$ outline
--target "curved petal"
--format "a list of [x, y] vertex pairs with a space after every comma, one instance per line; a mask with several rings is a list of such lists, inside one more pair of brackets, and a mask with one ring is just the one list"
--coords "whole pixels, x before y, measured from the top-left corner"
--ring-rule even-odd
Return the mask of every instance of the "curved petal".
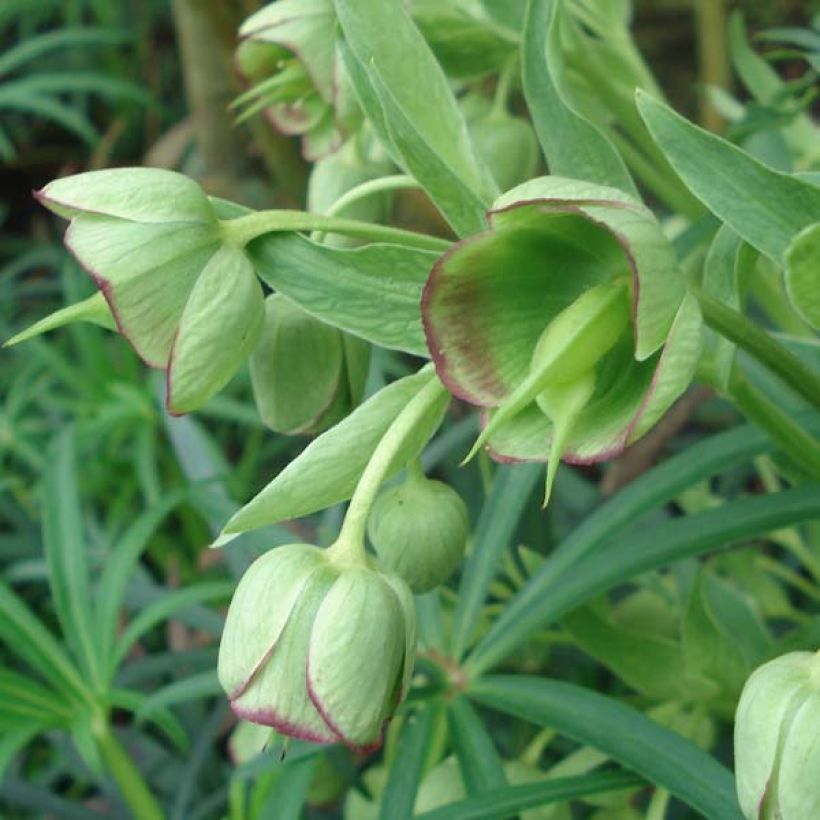
[[172, 414], [181, 414], [198, 408], [222, 388], [246, 359], [259, 339], [264, 321], [264, 299], [262, 289], [253, 267], [243, 251], [224, 245], [210, 259], [198, 277], [185, 306], [170, 356], [167, 377], [167, 407]]
[[218, 663], [218, 676], [221, 684], [230, 697], [238, 697], [247, 687], [275, 646], [310, 575], [325, 563], [324, 554], [318, 548], [305, 544], [292, 544], [273, 549], [255, 560], [242, 577], [231, 601], [220, 645]]
[[617, 277], [628, 276], [629, 266], [621, 245], [612, 234], [575, 210], [546, 210], [538, 207], [519, 209], [515, 222], [506, 222], [503, 229], [480, 234], [455, 245], [437, 261], [425, 286], [422, 302], [422, 313], [428, 346], [440, 378], [455, 395], [480, 406], [494, 406], [500, 403], [528, 374], [532, 353], [540, 336], [551, 320], [590, 287]]
[[383, 725], [395, 707], [394, 698], [401, 679], [404, 659], [405, 625], [402, 606], [392, 587], [383, 580], [379, 573], [363, 568], [353, 568], [342, 573], [322, 603], [313, 625], [306, 667], [310, 698], [326, 722], [347, 745], [358, 748], [370, 748], [380, 743]]

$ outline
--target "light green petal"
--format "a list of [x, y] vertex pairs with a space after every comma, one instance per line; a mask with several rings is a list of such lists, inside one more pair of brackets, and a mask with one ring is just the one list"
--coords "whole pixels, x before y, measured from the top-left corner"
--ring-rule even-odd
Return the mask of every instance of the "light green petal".
[[261, 334], [264, 318], [264, 299], [261, 287], [253, 267], [244, 252], [236, 248], [224, 246], [213, 255], [200, 274], [186, 303], [170, 358], [167, 405], [172, 413], [184, 413], [198, 408], [222, 388], [251, 353]]

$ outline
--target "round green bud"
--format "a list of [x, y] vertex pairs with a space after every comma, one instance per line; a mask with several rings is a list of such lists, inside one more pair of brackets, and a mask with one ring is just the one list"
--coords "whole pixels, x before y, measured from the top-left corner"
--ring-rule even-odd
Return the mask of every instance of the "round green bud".
[[747, 820], [803, 820], [820, 817], [820, 783], [817, 776], [820, 771], [820, 652], [792, 652], [770, 661], [757, 669], [746, 682], [737, 708], [734, 735], [736, 784], [739, 803]]
[[444, 583], [462, 561], [469, 532], [469, 521], [466, 506], [458, 494], [446, 484], [414, 473], [401, 485], [388, 489], [379, 496], [371, 512], [368, 524], [368, 534], [382, 567], [404, 579], [415, 594], [427, 592]]

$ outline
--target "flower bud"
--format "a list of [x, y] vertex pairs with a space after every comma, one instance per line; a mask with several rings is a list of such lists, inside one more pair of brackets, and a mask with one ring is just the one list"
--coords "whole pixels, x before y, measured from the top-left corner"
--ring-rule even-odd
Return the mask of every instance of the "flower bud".
[[239, 31], [241, 42], [236, 55], [237, 69], [252, 87], [236, 101], [247, 106], [242, 118], [262, 109], [273, 126], [282, 133], [301, 136], [305, 159], [313, 161], [334, 152], [341, 145], [344, 134], [357, 125], [360, 115], [349, 81], [336, 51], [336, 19], [332, 0], [278, 0], [265, 6], [245, 20]]
[[264, 423], [275, 431], [289, 434], [321, 432], [346, 416], [361, 400], [369, 367], [370, 345], [316, 319], [281, 294], [274, 294], [265, 299], [265, 321], [261, 339], [250, 358], [251, 381], [257, 408]]
[[71, 221], [64, 239], [67, 247], [101, 288], [119, 330], [149, 366], [167, 369], [168, 407], [171, 412], [181, 413], [196, 409], [222, 388], [249, 354], [261, 333], [264, 311], [263, 293], [252, 264], [242, 250], [222, 244], [217, 218], [205, 193], [194, 181], [174, 172], [151, 168], [126, 168], [85, 173], [51, 182], [37, 196], [47, 208]]
[[820, 817], [820, 692], [820, 652], [793, 652], [775, 659], [758, 668], [746, 682], [736, 712], [734, 740], [737, 790], [740, 805], [746, 820], [803, 820]]
[[427, 479], [420, 473], [412, 473], [402, 485], [387, 489], [378, 498], [371, 512], [368, 524], [368, 534], [382, 567], [404, 579], [415, 594], [428, 592], [446, 581], [463, 559], [469, 532], [469, 521], [466, 507], [460, 496], [449, 486], [441, 482]]
[[230, 606], [220, 646], [217, 674], [235, 713], [245, 720], [274, 727], [281, 733], [319, 743], [342, 742], [354, 749], [365, 750], [380, 744], [383, 727], [403, 697], [408, 686], [415, 644], [415, 618], [411, 592], [398, 577], [385, 575], [365, 566], [335, 563], [329, 552], [306, 544], [294, 544], [274, 549], [256, 560], [242, 577]]

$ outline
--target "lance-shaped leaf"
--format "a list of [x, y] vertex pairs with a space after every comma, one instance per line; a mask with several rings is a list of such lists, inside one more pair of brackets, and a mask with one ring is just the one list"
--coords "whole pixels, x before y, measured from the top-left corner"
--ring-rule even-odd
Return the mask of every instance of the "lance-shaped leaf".
[[[385, 387], [354, 411], [348, 417], [316, 439], [256, 496], [230, 519], [223, 530], [222, 544], [233, 535], [279, 521], [306, 515], [352, 497], [357, 482], [380, 440], [392, 422], [411, 399], [436, 376], [426, 369]], [[417, 454], [439, 426], [447, 405], [447, 397], [445, 393], [442, 398], [407, 439], [393, 461], [392, 475]]]
[[717, 216], [728, 224], [745, 240], [778, 264], [782, 264], [783, 256], [796, 235], [820, 219], [820, 187], [800, 178], [773, 170], [721, 138], [692, 124], [663, 104], [638, 91], [637, 103], [639, 110], [653, 138], [688, 188]]
[[186, 302], [170, 356], [167, 374], [167, 406], [172, 413], [185, 413], [203, 404], [225, 385], [248, 356], [259, 338], [264, 320], [264, 298], [257, 276], [245, 253], [240, 249], [224, 246], [213, 255], [200, 273]]

